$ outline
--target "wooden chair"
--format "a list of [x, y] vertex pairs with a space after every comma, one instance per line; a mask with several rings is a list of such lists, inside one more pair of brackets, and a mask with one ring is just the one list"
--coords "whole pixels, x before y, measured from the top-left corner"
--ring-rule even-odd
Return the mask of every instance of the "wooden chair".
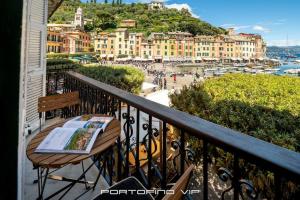
[[70, 117], [74, 115], [78, 115], [79, 113], [79, 105], [80, 103], [79, 92], [77, 91], [73, 92], [71, 92], [55, 95], [40, 97], [38, 100], [38, 109], [40, 121], [40, 131], [41, 129], [42, 112], [52, 111], [54, 110], [68, 108], [68, 112], [63, 115], [66, 117]]
[[188, 184], [192, 175], [192, 172], [194, 168], [194, 165], [190, 165], [184, 173], [178, 180], [175, 184], [171, 184], [173, 185], [170, 190], [174, 190], [174, 194], [169, 194], [165, 195], [163, 199], [161, 200], [181, 200], [183, 196], [182, 190], [183, 191], [185, 192], [188, 186]]
[[[115, 184], [106, 190], [106, 193], [103, 193], [94, 198], [94, 200], [100, 200], [113, 198], [114, 200], [129, 199], [133, 199], [137, 200], [142, 199], [142, 200], [155, 199], [155, 197], [148, 193], [141, 195], [130, 193], [127, 194], [121, 193], [118, 195], [110, 196], [108, 191], [111, 190], [123, 190], [121, 191], [127, 190], [125, 191], [134, 190], [146, 190], [146, 188], [142, 185], [143, 184], [134, 177], [129, 177]], [[183, 192], [185, 192], [188, 186], [189, 181], [192, 175], [192, 172], [194, 168], [194, 165], [190, 165], [185, 171], [183, 175], [175, 182], [177, 183], [169, 184], [168, 185], [168, 186], [172, 185], [172, 186], [169, 190], [174, 190], [174, 194], [168, 194], [164, 196], [162, 200], [181, 200], [184, 196]]]

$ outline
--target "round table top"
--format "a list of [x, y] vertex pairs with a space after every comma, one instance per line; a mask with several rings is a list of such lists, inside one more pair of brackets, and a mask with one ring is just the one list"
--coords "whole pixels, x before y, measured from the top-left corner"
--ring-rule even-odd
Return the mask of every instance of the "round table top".
[[[94, 144], [90, 153], [88, 154], [68, 154], [62, 153], [58, 154], [50, 153], [36, 153], [35, 151], [38, 146], [43, 140], [54, 128], [63, 126], [64, 123], [70, 119], [67, 119], [46, 128], [40, 132], [31, 140], [27, 146], [26, 153], [28, 158], [33, 164], [41, 167], [50, 168], [58, 168], [70, 164], [76, 164], [83, 160], [84, 160], [94, 155], [96, 155], [102, 152], [114, 144], [117, 139], [120, 135], [121, 129], [120, 121], [116, 119], [113, 119], [106, 128], [103, 134], [99, 134]], [[95, 116], [107, 116], [105, 115], [92, 115]]]

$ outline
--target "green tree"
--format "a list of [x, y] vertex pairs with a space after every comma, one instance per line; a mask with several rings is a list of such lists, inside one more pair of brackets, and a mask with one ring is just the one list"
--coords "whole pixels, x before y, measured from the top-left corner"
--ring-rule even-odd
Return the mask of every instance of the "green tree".
[[114, 15], [112, 15], [112, 14], [105, 11], [98, 11], [96, 15], [95, 23], [95, 27], [98, 28], [102, 28], [100, 29], [105, 30], [111, 28], [115, 28], [117, 27], [117, 23], [116, 23]]
[[[236, 75], [233, 74], [214, 79], [207, 80], [203, 83], [194, 84], [189, 87], [184, 87], [181, 91], [170, 96], [173, 107], [204, 119], [266, 141], [292, 150], [300, 152], [300, 79], [291, 77], [282, 77], [271, 75]], [[274, 199], [274, 177], [271, 173], [261, 169], [255, 165], [245, 162], [240, 164], [241, 173], [243, 177], [252, 181], [256, 189], [260, 190], [263, 198]], [[233, 165], [233, 156], [218, 148], [211, 146], [210, 154], [212, 163], [216, 169], [221, 166], [232, 169]], [[189, 141], [193, 149], [201, 156], [201, 144], [192, 137]], [[287, 181], [285, 187], [289, 188], [289, 192], [284, 199], [290, 199], [288, 195], [293, 195], [293, 191], [297, 189], [293, 183]]]
[[108, 2], [108, 0], [105, 0], [104, 3], [107, 4]]

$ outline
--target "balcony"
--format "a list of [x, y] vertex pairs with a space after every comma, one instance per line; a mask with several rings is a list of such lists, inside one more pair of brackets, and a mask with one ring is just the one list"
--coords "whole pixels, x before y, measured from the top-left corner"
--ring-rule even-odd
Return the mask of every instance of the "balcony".
[[[120, 139], [116, 143], [114, 149], [115, 160], [113, 168], [113, 175], [102, 173], [100, 184], [96, 188], [105, 189], [111, 184], [130, 176], [136, 176], [147, 189], [156, 188], [167, 188], [168, 183], [176, 181], [183, 174], [186, 167], [192, 163], [197, 166], [190, 181], [189, 188], [196, 193], [188, 196], [194, 199], [265, 199], [264, 192], [256, 188], [252, 178], [256, 176], [247, 174], [247, 168], [256, 168], [256, 173], [267, 173], [275, 183], [270, 184], [268, 190], [273, 192], [268, 194], [270, 199], [296, 199], [299, 194], [300, 166], [300, 154], [227, 128], [218, 125], [188, 114], [156, 103], [77, 73], [69, 71], [57, 74], [59, 78], [53, 78], [60, 83], [55, 84], [55, 89], [64, 92], [78, 91], [81, 99], [80, 110], [81, 114], [107, 114], [115, 116], [121, 123], [123, 128]], [[213, 166], [213, 160], [222, 158], [215, 158], [210, 155], [212, 149], [221, 150], [231, 155], [232, 160], [224, 166]], [[139, 151], [141, 147], [146, 148], [146, 159], [140, 159]], [[191, 147], [190, 142], [199, 142], [200, 150], [196, 152]], [[28, 188], [29, 192], [28, 199], [32, 198], [35, 190], [33, 185], [29, 184]], [[97, 190], [82, 197], [84, 199], [90, 199], [97, 194]], [[67, 169], [63, 171], [75, 176], [79, 169], [73, 169], [72, 173]], [[58, 186], [52, 183], [47, 190], [52, 190]], [[28, 174], [36, 173], [29, 169], [30, 164], [27, 162]], [[287, 185], [293, 185], [295, 189], [293, 194]], [[156, 143], [154, 153], [153, 148], [152, 143]], [[96, 176], [92, 173], [90, 177]], [[99, 170], [95, 168], [95, 173]]]

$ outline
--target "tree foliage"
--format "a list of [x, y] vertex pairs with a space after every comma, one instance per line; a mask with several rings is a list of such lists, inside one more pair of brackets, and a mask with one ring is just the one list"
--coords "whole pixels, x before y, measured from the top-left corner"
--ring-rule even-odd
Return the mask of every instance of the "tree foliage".
[[140, 92], [142, 83], [143, 83], [145, 77], [143, 72], [133, 67], [127, 66], [114, 66], [112, 67], [106, 66], [105, 66], [96, 65], [87, 67], [83, 66], [78, 68], [77, 71], [82, 74], [97, 80], [114, 86], [127, 91], [137, 94]]
[[195, 35], [212, 35], [225, 33], [224, 29], [215, 27], [199, 19], [192, 17], [191, 13], [186, 9], [179, 10], [175, 9], [168, 9], [153, 11], [148, 9], [148, 4], [137, 3], [125, 4], [118, 0], [119, 1], [112, 0], [112, 2], [107, 4], [97, 3], [81, 3], [80, 1], [70, 0], [65, 0], [62, 5], [48, 21], [52, 23], [67, 23], [74, 20], [74, 14], [79, 6], [83, 8], [84, 18], [93, 19], [94, 22], [91, 27], [87, 27], [87, 31], [94, 31], [98, 28], [104, 31], [114, 31], [123, 19], [132, 19], [137, 21], [137, 27], [129, 29], [132, 32], [142, 32], [148, 34], [151, 32], [184, 31], [188, 31]]

